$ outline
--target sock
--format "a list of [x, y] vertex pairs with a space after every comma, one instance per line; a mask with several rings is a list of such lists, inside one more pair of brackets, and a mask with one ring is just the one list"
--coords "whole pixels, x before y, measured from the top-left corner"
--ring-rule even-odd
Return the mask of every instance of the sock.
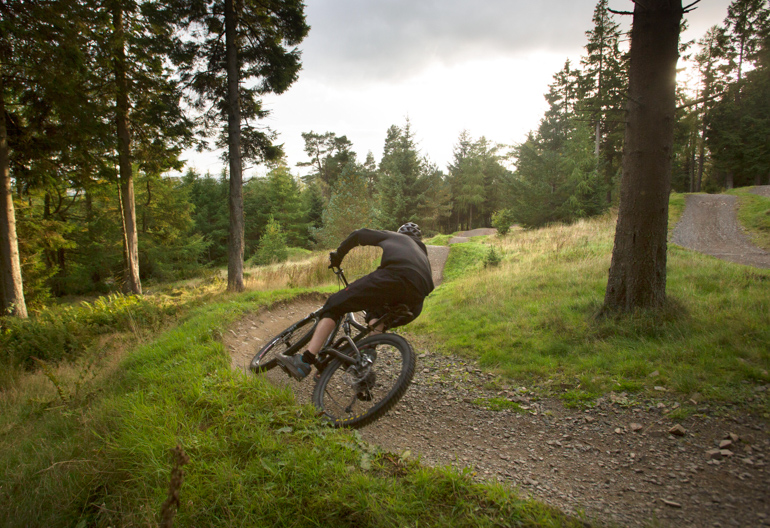
[[303, 352], [302, 357], [303, 361], [313, 366], [316, 362], [316, 356], [308, 350], [307, 350]]

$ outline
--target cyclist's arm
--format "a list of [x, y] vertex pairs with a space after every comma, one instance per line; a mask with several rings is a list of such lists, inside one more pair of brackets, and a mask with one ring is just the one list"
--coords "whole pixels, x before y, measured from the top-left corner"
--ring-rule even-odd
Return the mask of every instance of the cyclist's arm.
[[358, 246], [376, 246], [378, 245], [389, 236], [389, 232], [363, 228], [352, 232], [339, 246], [336, 251], [340, 259], [341, 260], [349, 251]]

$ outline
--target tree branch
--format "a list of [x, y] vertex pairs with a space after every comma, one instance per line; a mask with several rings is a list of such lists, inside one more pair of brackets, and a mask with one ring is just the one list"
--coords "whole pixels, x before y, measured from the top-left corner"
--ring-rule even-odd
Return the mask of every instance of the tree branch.
[[683, 8], [683, 13], [688, 13], [695, 9], [695, 8], [692, 7], [694, 6], [700, 2], [702, 0], [695, 0], [695, 1]]

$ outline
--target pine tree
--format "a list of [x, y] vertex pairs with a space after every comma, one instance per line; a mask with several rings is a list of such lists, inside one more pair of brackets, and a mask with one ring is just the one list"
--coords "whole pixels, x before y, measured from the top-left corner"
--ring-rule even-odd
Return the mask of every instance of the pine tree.
[[302, 167], [312, 167], [313, 171], [305, 178], [305, 182], [315, 182], [327, 198], [331, 195], [332, 189], [348, 162], [355, 161], [355, 154], [352, 150], [352, 144], [346, 136], [338, 136], [332, 132], [327, 132], [323, 134], [318, 134], [311, 132], [301, 134], [305, 143], [304, 149], [311, 161], [297, 163]]
[[385, 142], [383, 157], [380, 163], [380, 173], [378, 190], [379, 200], [378, 221], [383, 228], [394, 230], [404, 223], [410, 221], [418, 221], [418, 209], [425, 201], [424, 190], [421, 180], [424, 175], [424, 165], [417, 149], [409, 120], [402, 128], [392, 125], [388, 131]]
[[[763, 176], [759, 167], [747, 148], [747, 143], [757, 143], [752, 137], [757, 128], [755, 118], [744, 104], [744, 92], [748, 90], [747, 73], [755, 68], [761, 52], [763, 42], [768, 32], [768, 19], [770, 15], [766, 0], [736, 0], [728, 7], [728, 15], [725, 21], [724, 38], [717, 49], [718, 56], [727, 63], [720, 68], [727, 78], [727, 86], [719, 101], [709, 113], [708, 122], [707, 142], [713, 157], [715, 166], [725, 175], [724, 186], [729, 188], [751, 184]], [[761, 112], [761, 108], [752, 110]]]
[[300, 0], [273, 0], [257, 1], [216, 0], [204, 3], [193, 0], [175, 0], [173, 16], [184, 30], [184, 41], [178, 42], [175, 62], [182, 67], [181, 82], [189, 85], [196, 95], [195, 108], [202, 113], [202, 132], [209, 135], [218, 131], [219, 144], [226, 145], [229, 164], [229, 203], [228, 290], [243, 291], [243, 263], [245, 247], [242, 160], [262, 161], [280, 159], [281, 149], [273, 144], [276, 135], [270, 131], [257, 128], [254, 121], [267, 115], [259, 97], [267, 93], [283, 93], [296, 79], [301, 66], [298, 46], [308, 33], [309, 27], [305, 22], [304, 3]]
[[261, 237], [252, 263], [259, 265], [265, 265], [282, 262], [286, 260], [288, 255], [286, 236], [282, 230], [280, 223], [271, 216], [268, 220], [264, 233]]
[[695, 56], [695, 60], [700, 78], [700, 84], [698, 94], [699, 103], [697, 116], [698, 122], [699, 136], [697, 140], [697, 166], [693, 179], [691, 191], [700, 193], [702, 185], [706, 163], [707, 152], [706, 148], [708, 125], [710, 118], [710, 114], [716, 103], [715, 96], [725, 90], [724, 84], [719, 74], [721, 69], [719, 61], [722, 54], [719, 50], [725, 47], [726, 37], [725, 31], [717, 26], [712, 26], [698, 43], [700, 50]]
[[584, 68], [581, 78], [584, 92], [581, 97], [580, 109], [583, 116], [592, 122], [594, 130], [594, 148], [597, 165], [603, 177], [608, 192], [607, 201], [611, 204], [611, 191], [614, 178], [619, 168], [621, 147], [623, 138], [623, 114], [627, 81], [627, 57], [620, 50], [621, 33], [619, 24], [615, 22], [608, 6], [608, 0], [598, 0], [593, 17], [594, 29], [587, 32], [586, 56], [581, 60]]
[[637, 2], [634, 7], [630, 54], [628, 118], [625, 135], [620, 203], [611, 263], [603, 308], [604, 313], [629, 312], [639, 309], [654, 309], [664, 305], [666, 298], [666, 280], [667, 230], [671, 169], [671, 157], [676, 101], [675, 75], [679, 52], [680, 25], [684, 11], [681, 0], [648, 0], [643, 3]]
[[323, 212], [323, 227], [315, 233], [320, 247], [329, 248], [335, 247], [354, 230], [376, 226], [375, 214], [368, 190], [366, 171], [358, 164], [350, 162], [345, 167], [335, 183], [330, 200]]

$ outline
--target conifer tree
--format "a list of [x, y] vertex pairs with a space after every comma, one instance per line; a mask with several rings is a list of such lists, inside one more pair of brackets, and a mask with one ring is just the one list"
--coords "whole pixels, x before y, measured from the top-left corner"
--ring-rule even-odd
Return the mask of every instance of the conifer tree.
[[378, 188], [379, 203], [378, 222], [383, 228], [394, 230], [404, 223], [410, 221], [417, 221], [418, 210], [424, 201], [424, 187], [421, 181], [424, 166], [418, 152], [410, 122], [407, 120], [405, 127], [391, 126], [386, 135], [383, 158], [380, 163], [380, 172]]
[[296, 165], [303, 167], [310, 167], [314, 170], [304, 179], [308, 182], [312, 181], [319, 185], [327, 199], [330, 195], [337, 179], [348, 163], [355, 160], [355, 154], [352, 150], [352, 144], [346, 136], [338, 136], [332, 132], [327, 132], [323, 134], [319, 134], [312, 132], [301, 133], [305, 144], [304, 149], [310, 160], [306, 162], [301, 162]]
[[362, 166], [351, 161], [345, 167], [335, 183], [330, 200], [323, 212], [323, 227], [315, 233], [319, 246], [326, 248], [335, 247], [354, 230], [364, 228], [371, 228], [375, 226], [375, 213], [368, 189], [366, 173]]
[[[47, 181], [55, 181], [83, 153], [79, 143], [86, 144], [84, 133], [94, 121], [82, 122], [85, 113], [79, 110], [86, 100], [80, 85], [85, 76], [83, 55], [84, 39], [79, 26], [71, 23], [85, 13], [80, 3], [70, 0], [55, 2], [22, 2], [18, 0], [0, 3], [0, 125], [0, 316], [9, 313], [22, 317], [27, 315], [21, 255], [19, 251], [17, 211], [13, 201], [14, 190], [21, 197], [24, 187], [41, 186]], [[68, 145], [67, 141], [74, 141], [75, 146]]]
[[165, 62], [171, 51], [171, 21], [154, 2], [126, 2], [122, 0], [110, 0], [92, 5], [95, 26], [92, 33], [95, 42], [99, 47], [98, 72], [108, 80], [107, 95], [112, 100], [103, 102], [109, 107], [115, 140], [111, 150], [116, 153], [126, 265], [126, 289], [132, 293], [141, 294], [141, 287], [135, 193], [135, 169], [145, 170], [157, 174], [170, 169], [180, 169], [179, 154], [188, 145], [190, 124], [183, 115], [179, 102], [181, 94]]
[[620, 203], [611, 264], [602, 313], [629, 312], [639, 309], [654, 309], [664, 305], [666, 298], [667, 227], [674, 123], [676, 104], [676, 67], [679, 55], [679, 34], [684, 10], [681, 0], [648, 0], [635, 3], [631, 36], [628, 114], [624, 145]]
[[195, 94], [194, 108], [202, 113], [201, 132], [207, 135], [218, 132], [218, 145], [226, 146], [229, 165], [229, 203], [228, 290], [243, 291], [244, 228], [243, 195], [243, 159], [257, 161], [280, 159], [281, 149], [274, 145], [275, 134], [268, 130], [257, 128], [255, 121], [266, 116], [260, 97], [268, 93], [282, 94], [297, 78], [301, 66], [298, 46], [308, 33], [309, 27], [305, 22], [304, 3], [300, 0], [270, 0], [258, 1], [215, 0], [208, 2], [189, 0], [172, 0], [171, 4], [175, 9], [171, 15], [184, 30], [177, 46], [176, 63], [182, 67], [181, 79]]
[[756, 166], [755, 156], [750, 155], [746, 145], [757, 143], [751, 137], [757, 129], [755, 118], [744, 104], [744, 92], [748, 90], [747, 73], [755, 68], [769, 30], [768, 21], [770, 15], [767, 0], [734, 0], [728, 8], [728, 14], [725, 20], [724, 37], [717, 52], [726, 63], [721, 68], [727, 78], [727, 85], [717, 105], [709, 112], [708, 137], [707, 142], [716, 166], [725, 175], [724, 186], [728, 188], [751, 184], [763, 176], [760, 168]]
[[623, 114], [627, 81], [627, 58], [620, 50], [621, 33], [619, 24], [615, 22], [609, 10], [608, 0], [599, 0], [593, 14], [594, 29], [587, 32], [586, 56], [582, 58], [583, 70], [581, 77], [584, 91], [580, 107], [581, 114], [592, 123], [594, 130], [594, 150], [598, 168], [603, 177], [608, 194], [607, 201], [611, 203], [611, 191], [614, 177], [619, 168], [621, 147], [623, 138]]

